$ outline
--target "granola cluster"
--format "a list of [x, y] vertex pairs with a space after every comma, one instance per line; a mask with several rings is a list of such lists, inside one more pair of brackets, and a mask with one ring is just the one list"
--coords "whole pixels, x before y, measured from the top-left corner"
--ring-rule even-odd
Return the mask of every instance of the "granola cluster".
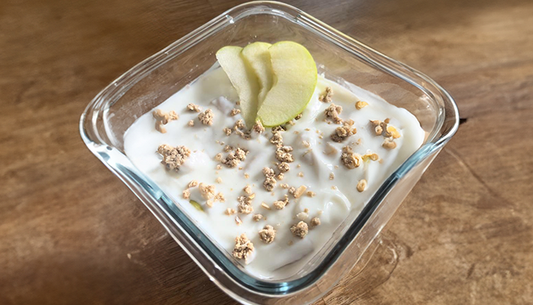
[[289, 203], [289, 199], [287, 195], [286, 194], [283, 200], [278, 200], [273, 203], [274, 208], [278, 210], [280, 210], [284, 209], [287, 204]]
[[389, 125], [390, 119], [388, 118], [383, 121], [377, 120], [370, 120], [370, 122], [374, 127], [374, 131], [377, 136], [381, 135], [385, 138], [382, 144], [383, 148], [392, 149], [396, 148], [397, 144], [394, 140], [401, 137], [400, 133], [396, 129], [394, 126]]
[[157, 151], [163, 158], [161, 162], [166, 168], [168, 170], [172, 170], [178, 172], [180, 167], [191, 154], [190, 150], [184, 146], [180, 146], [174, 147], [167, 144], [163, 144], [159, 146]]
[[200, 122], [204, 125], [211, 126], [213, 123], [214, 115], [212, 110], [210, 109], [208, 109], [203, 112], [199, 113], [198, 118]]
[[235, 245], [232, 254], [236, 259], [245, 260], [247, 260], [252, 254], [254, 250], [254, 245], [247, 237], [244, 233], [239, 236], [235, 238]]
[[342, 148], [341, 161], [345, 167], [349, 169], [353, 169], [358, 167], [362, 164], [362, 160], [361, 156], [354, 152], [350, 146], [346, 146]]
[[268, 191], [272, 191], [274, 188], [276, 184], [275, 173], [273, 169], [268, 167], [264, 167], [262, 171], [265, 177], [265, 179], [263, 183], [264, 188]]
[[290, 230], [294, 236], [298, 237], [302, 239], [308, 234], [308, 229], [309, 231], [308, 225], [305, 221], [301, 221], [291, 226]]
[[326, 87], [325, 90], [325, 92], [318, 97], [319, 101], [326, 103], [330, 103], [332, 100], [333, 92], [331, 88], [332, 87]]
[[165, 125], [169, 123], [169, 122], [173, 120], [177, 120], [179, 117], [174, 110], [167, 113], [159, 109], [155, 109], [152, 114], [155, 119], [156, 120], [155, 125], [156, 130], [162, 133], [166, 133], [167, 131], [165, 127], [162, 125]]
[[195, 112], [199, 112], [201, 111], [201, 107], [195, 104], [191, 103], [187, 105], [187, 109], [190, 111]]
[[240, 148], [236, 148], [234, 149], [230, 147], [229, 146], [230, 150], [226, 158], [222, 159], [221, 158], [221, 163], [225, 165], [230, 168], [233, 168], [237, 166], [240, 162], [245, 160], [248, 153], [248, 151]]
[[336, 128], [334, 132], [330, 137], [334, 142], [342, 142], [350, 136], [356, 133], [356, 128], [353, 127], [355, 121], [351, 120], [346, 120], [348, 121], [344, 121], [342, 126]]
[[267, 244], [269, 244], [273, 242], [275, 238], [276, 234], [276, 232], [272, 226], [268, 225], [266, 225], [263, 229], [259, 231], [259, 236], [261, 240], [262, 241]]
[[247, 196], [246, 195], [242, 195], [237, 198], [238, 204], [237, 209], [238, 207], [238, 212], [242, 214], [250, 214], [253, 210], [252, 201], [255, 197], [255, 194], [251, 194]]
[[275, 154], [276, 159], [281, 162], [283, 162], [290, 163], [294, 161], [294, 158], [292, 154], [293, 148], [290, 146], [280, 146], [282, 147], [277, 147]]
[[365, 107], [368, 106], [368, 103], [363, 101], [357, 101], [355, 104], [355, 108], [358, 110], [360, 110]]
[[339, 116], [342, 111], [342, 106], [334, 105], [336, 104], [332, 103], [324, 110], [324, 113], [327, 119], [329, 119], [335, 123], [339, 124], [343, 121]]

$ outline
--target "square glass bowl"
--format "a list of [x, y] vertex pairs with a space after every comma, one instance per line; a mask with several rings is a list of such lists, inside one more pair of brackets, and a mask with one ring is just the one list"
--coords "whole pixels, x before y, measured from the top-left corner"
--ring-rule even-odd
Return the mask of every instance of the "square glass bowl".
[[[82, 139], [93, 154], [130, 188], [162, 224], [169, 233], [216, 285], [236, 300], [245, 303], [276, 304], [300, 304], [312, 302], [330, 290], [355, 265], [365, 265], [370, 256], [364, 254], [425, 170], [458, 128], [458, 110], [451, 96], [428, 77], [390, 58], [343, 34], [296, 8], [277, 2], [253, 2], [234, 7], [134, 67], [116, 80], [96, 96], [81, 116], [80, 129]], [[362, 211], [354, 211], [332, 236], [329, 242], [300, 270], [289, 278], [263, 280], [252, 276], [224, 250], [218, 247], [158, 186], [136, 168], [124, 153], [123, 141], [125, 132], [138, 118], [158, 105], [209, 69], [216, 61], [215, 52], [223, 46], [232, 45], [244, 46], [254, 41], [275, 42], [284, 40], [295, 41], [307, 47], [315, 59], [320, 72], [330, 79], [347, 81], [382, 97], [390, 103], [408, 110], [416, 116], [426, 134], [423, 145], [400, 166], [381, 186], [366, 204]]]

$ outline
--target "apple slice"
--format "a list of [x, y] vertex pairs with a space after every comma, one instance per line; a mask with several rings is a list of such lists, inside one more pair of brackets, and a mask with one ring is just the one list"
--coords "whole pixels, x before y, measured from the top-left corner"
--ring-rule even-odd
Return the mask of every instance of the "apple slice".
[[269, 50], [271, 44], [263, 42], [255, 42], [248, 45], [242, 50], [242, 54], [245, 60], [252, 68], [259, 81], [260, 89], [258, 96], [258, 102], [257, 107], [259, 109], [267, 94], [270, 89], [271, 89], [273, 81], [273, 77], [271, 60]]
[[257, 113], [257, 117], [262, 123], [266, 127], [278, 126], [292, 119], [304, 110], [313, 95], [317, 82], [317, 70], [315, 62], [308, 50], [300, 44], [289, 41], [282, 41], [272, 45], [269, 49], [271, 60], [273, 76], [273, 82], [272, 87], [266, 96]]
[[234, 46], [226, 46], [217, 51], [216, 56], [219, 63], [229, 78], [233, 86], [236, 90], [239, 96], [241, 113], [249, 129], [255, 122], [257, 111], [257, 103], [260, 87], [256, 76], [252, 69], [244, 59], [242, 55], [242, 48]]

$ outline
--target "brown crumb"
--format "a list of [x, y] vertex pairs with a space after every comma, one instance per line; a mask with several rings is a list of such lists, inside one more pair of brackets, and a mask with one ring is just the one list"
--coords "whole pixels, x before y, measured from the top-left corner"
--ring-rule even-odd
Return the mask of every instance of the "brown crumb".
[[235, 150], [229, 152], [225, 159], [222, 160], [222, 164], [226, 165], [228, 167], [232, 168], [237, 167], [237, 166], [240, 162], [245, 160], [248, 152], [240, 148], [236, 148]]
[[301, 197], [305, 192], [307, 189], [307, 187], [303, 185], [301, 185], [301, 186], [297, 188], [293, 194], [294, 197], [297, 198]]
[[306, 195], [309, 197], [313, 197], [316, 196], [316, 193], [312, 191], [307, 191]]
[[166, 113], [159, 109], [157, 109], [153, 111], [153, 117], [154, 117], [156, 121], [155, 126], [156, 130], [162, 133], [166, 133], [167, 131], [165, 127], [162, 126], [165, 125], [169, 123], [169, 122], [173, 120], [177, 120], [179, 117], [176, 113], [175, 111], [171, 111], [167, 113]]
[[239, 236], [235, 238], [235, 245], [232, 253], [233, 257], [237, 258], [242, 260], [242, 259], [246, 260], [247, 259], [251, 256], [254, 250], [254, 247], [252, 242], [247, 238], [246, 233], [245, 235], [244, 233]]
[[289, 189], [289, 185], [285, 183], [281, 183], [280, 186], [281, 188], [285, 189]]
[[264, 188], [268, 191], [272, 191], [275, 186], [277, 181], [276, 180], [274, 177], [275, 175], [275, 173], [273, 169], [268, 167], [264, 167], [262, 171], [265, 177], [265, 179], [263, 183]]
[[364, 179], [362, 179], [358, 182], [356, 187], [359, 192], [363, 192], [366, 189], [367, 185], [367, 181]]
[[244, 121], [241, 119], [240, 119], [236, 121], [233, 128], [235, 131], [244, 129], [245, 127]]
[[334, 132], [330, 137], [333, 141], [338, 142], [342, 142], [346, 139], [352, 135], [356, 133], [356, 128], [352, 127], [354, 123], [353, 120], [343, 121], [343, 126], [339, 127], [336, 128]]
[[208, 109], [204, 111], [206, 112], [200, 113], [199, 112], [198, 118], [203, 125], [211, 126], [213, 123], [214, 115], [212, 110], [210, 109]]
[[279, 147], [283, 146], [283, 139], [281, 134], [278, 130], [277, 132], [273, 132], [273, 136], [270, 138], [270, 142], [276, 146]]
[[242, 110], [235, 108], [231, 110], [230, 115], [230, 116], [234, 116], [242, 112], [240, 111]]
[[401, 135], [400, 134], [394, 126], [388, 125], [386, 131], [387, 129], [387, 132], [383, 132], [384, 136], [389, 137], [391, 137], [395, 139], [400, 138]]
[[382, 144], [383, 147], [388, 149], [392, 149], [396, 148], [397, 145], [392, 138], [385, 138]]
[[335, 178], [335, 176], [333, 172], [332, 171], [329, 175], [329, 180], [334, 180]]
[[319, 99], [319, 101], [326, 103], [330, 103], [332, 100], [333, 92], [331, 88], [332, 87], [326, 87], [325, 90], [324, 94], [321, 94], [318, 99]]
[[303, 114], [301, 113], [297, 115], [294, 119], [294, 120], [298, 120], [302, 118], [303, 116]]
[[279, 173], [276, 177], [277, 180], [283, 180], [284, 176], [284, 174], [283, 173]]
[[214, 158], [215, 160], [220, 162], [220, 160], [221, 162], [223, 158], [223, 154], [221, 153], [217, 153], [219, 154], [216, 154]]
[[308, 226], [306, 222], [302, 221], [298, 222], [298, 223], [291, 226], [290, 230], [294, 236], [298, 237], [302, 239], [308, 234]]
[[208, 206], [210, 208], [214, 207], [213, 206], [214, 200], [212, 199], [210, 199], [206, 201], [206, 206]]
[[282, 210], [287, 205], [289, 200], [287, 195], [286, 194], [283, 200], [278, 200], [273, 203], [274, 208], [278, 210]]
[[289, 186], [288, 191], [290, 194], [294, 194], [296, 190], [296, 188], [294, 187], [290, 187]]
[[243, 189], [244, 192], [249, 195], [252, 194], [251, 186], [250, 185], [246, 185]]
[[215, 201], [224, 202], [225, 202], [225, 198], [223, 194], [219, 192], [219, 193], [216, 194], [214, 198]]
[[168, 170], [173, 170], [177, 172], [181, 166], [190, 155], [191, 151], [184, 146], [173, 147], [167, 144], [163, 144], [159, 146], [157, 151], [163, 158], [161, 162], [166, 168]]
[[200, 112], [201, 111], [201, 107], [195, 104], [191, 103], [187, 105], [187, 109], [190, 111], [196, 112]]
[[363, 101], [359, 101], [355, 103], [355, 107], [358, 111], [359, 110], [369, 105], [368, 104], [368, 103]]
[[190, 197], [190, 191], [189, 189], [185, 189], [182, 193], [184, 199], [189, 199]]
[[200, 183], [199, 186], [200, 193], [202, 197], [203, 198], [207, 200], [213, 198], [215, 194], [215, 186], [211, 185], [203, 184], [205, 183]]
[[236, 214], [236, 210], [232, 208], [228, 208], [225, 210], [225, 214], [229, 216], [229, 215], [233, 215]]
[[261, 214], [254, 214], [252, 217], [253, 220], [257, 222], [258, 222], [264, 218], [265, 217]]
[[339, 115], [342, 111], [342, 107], [340, 106], [338, 106], [333, 103], [331, 103], [324, 111], [325, 116], [330, 119], [335, 123], [339, 124], [342, 123], [343, 120], [339, 117]]
[[217, 164], [215, 168], [218, 170], [222, 169], [222, 166], [219, 164]]
[[215, 180], [215, 182], [219, 184], [222, 183], [222, 178], [221, 177], [217, 177]]
[[286, 162], [281, 162], [277, 164], [278, 170], [283, 173], [286, 172], [288, 172], [290, 169], [290, 164]]
[[235, 216], [235, 223], [240, 226], [243, 222], [242, 221], [240, 217], [239, 216]]
[[191, 127], [194, 126], [194, 120], [190, 120], [187, 125]]
[[237, 198], [238, 204], [238, 212], [242, 214], [249, 214], [253, 211], [252, 200], [255, 197], [251, 196], [240, 196]]
[[232, 129], [227, 127], [226, 126], [223, 130], [223, 131], [227, 136], [231, 135], [232, 131]]
[[193, 180], [189, 182], [187, 187], [190, 188], [198, 186], [198, 182], [199, 181]]
[[352, 148], [348, 146], [344, 146], [342, 150], [341, 160], [344, 166], [348, 168], [348, 169], [352, 169], [356, 168], [360, 166], [362, 162], [362, 158], [358, 154], [353, 152]]
[[315, 227], [320, 225], [321, 223], [320, 219], [317, 217], [313, 217], [310, 221], [311, 228]]
[[298, 177], [304, 177], [304, 173], [302, 172], [300, 172], [296, 175], [298, 175]]
[[252, 129], [253, 131], [259, 134], [263, 133], [265, 130], [265, 129], [260, 121], [258, 121], [253, 125]]
[[275, 238], [276, 232], [272, 226], [268, 225], [266, 225], [263, 229], [259, 231], [259, 236], [261, 240], [262, 241], [267, 244], [269, 244], [273, 242]]
[[294, 161], [293, 155], [292, 154], [293, 148], [290, 146], [283, 146], [277, 148], [275, 154], [276, 159], [281, 162], [285, 162], [290, 163]]
[[263, 209], [271, 210], [271, 207], [267, 204], [264, 202], [262, 202], [261, 205], [261, 207], [265, 208]]
[[361, 158], [365, 161], [370, 160], [375, 161], [379, 160], [379, 156], [375, 153], [368, 153], [366, 154]]

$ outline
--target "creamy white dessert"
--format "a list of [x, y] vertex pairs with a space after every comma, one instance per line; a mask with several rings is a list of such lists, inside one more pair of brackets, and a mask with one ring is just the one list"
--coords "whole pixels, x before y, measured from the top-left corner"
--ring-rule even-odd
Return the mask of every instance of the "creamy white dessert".
[[160, 104], [155, 110], [140, 117], [128, 130], [124, 139], [125, 153], [137, 167], [158, 185], [196, 223], [199, 228], [251, 274], [257, 277], [281, 279], [293, 275], [321, 249], [352, 210], [360, 211], [385, 179], [421, 145], [424, 139], [424, 132], [415, 117], [406, 110], [391, 105], [378, 96], [351, 84], [339, 84], [320, 76], [313, 96], [300, 117], [283, 125], [286, 130], [257, 127], [251, 130], [243, 126], [238, 104], [239, 98], [227, 75], [218, 65]]

